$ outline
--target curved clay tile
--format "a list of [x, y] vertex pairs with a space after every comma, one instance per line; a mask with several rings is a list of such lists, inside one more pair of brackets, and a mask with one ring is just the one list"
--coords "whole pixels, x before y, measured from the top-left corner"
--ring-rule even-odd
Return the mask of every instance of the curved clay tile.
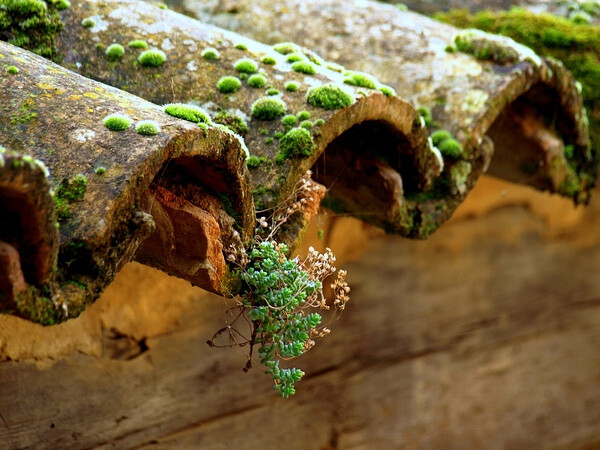
[[[209, 111], [214, 121], [225, 123], [243, 120], [248, 128], [234, 127], [244, 138], [253, 158], [250, 162], [257, 211], [271, 208], [289, 196], [297, 182], [309, 168], [313, 170], [315, 180], [328, 186], [330, 204], [392, 231], [406, 235], [414, 235], [416, 219], [412, 200], [408, 200], [429, 187], [441, 171], [440, 154], [429, 145], [427, 133], [413, 107], [380, 84], [385, 94], [376, 89], [365, 89], [343, 83], [343, 74], [311, 52], [292, 44], [274, 48], [137, 0], [73, 3], [70, 8], [60, 13], [66, 28], [57, 37], [58, 52], [62, 55], [61, 64], [84, 75], [127, 90], [155, 103], [194, 102]], [[156, 68], [142, 65], [144, 50], [127, 46], [134, 40], [140, 40], [164, 53], [166, 60]], [[113, 62], [104, 53], [111, 43], [123, 44], [126, 52]], [[275, 101], [272, 113], [252, 113], [255, 104]], [[222, 93], [218, 83], [225, 77], [235, 77], [231, 88]], [[281, 240], [293, 242], [301, 231], [300, 225]]]
[[[0, 77], [0, 145], [15, 152], [3, 151], [0, 167], [0, 205], [3, 217], [0, 223], [0, 272], [17, 274], [0, 280], [2, 307], [47, 324], [76, 315], [97, 297], [123, 264], [135, 258], [214, 292], [229, 293], [228, 272], [222, 249], [230, 244], [241, 245], [251, 239], [255, 221], [243, 143], [230, 133], [212, 126], [203, 129], [192, 123], [169, 116], [157, 106], [126, 93], [80, 76], [22, 49], [0, 42], [3, 67], [15, 67]], [[127, 115], [133, 124], [123, 131], [111, 131], [104, 123], [104, 118], [115, 113]], [[143, 121], [152, 121], [143, 136]], [[49, 173], [47, 180], [41, 171], [46, 166]]]
[[[404, 12], [393, 6], [362, 0], [235, 0], [230, 2], [185, 2], [186, 9], [201, 19], [267, 42], [294, 40], [341, 64], [372, 73], [418, 107], [426, 107], [433, 115], [428, 130], [446, 129], [462, 144], [463, 150], [458, 158], [447, 157], [444, 175], [450, 190], [465, 192], [472, 186], [480, 172], [478, 166], [489, 167], [490, 174], [568, 196], [579, 202], [586, 202], [597, 175], [597, 166], [589, 146], [586, 117], [577, 83], [560, 62], [540, 58], [530, 50], [509, 39], [476, 32], [463, 31], [410, 12]], [[444, 203], [425, 201], [421, 206], [425, 223], [434, 211], [444, 209]]]

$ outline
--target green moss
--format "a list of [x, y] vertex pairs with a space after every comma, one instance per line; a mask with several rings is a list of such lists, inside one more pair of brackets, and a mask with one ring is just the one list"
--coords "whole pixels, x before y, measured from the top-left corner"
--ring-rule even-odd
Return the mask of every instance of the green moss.
[[521, 58], [519, 52], [505, 43], [497, 41], [494, 37], [485, 35], [479, 30], [467, 30], [456, 33], [454, 43], [457, 50], [466, 53], [471, 54], [481, 60], [490, 60], [500, 64], [515, 64], [519, 62]]
[[345, 71], [345, 68], [342, 66], [338, 64], [331, 62], [330, 62], [326, 64], [326, 66], [327, 68], [335, 72], [342, 73]]
[[89, 18], [85, 18], [81, 21], [81, 25], [86, 28], [93, 28], [96, 24], [96, 23], [93, 19]]
[[106, 48], [105, 53], [107, 59], [111, 61], [115, 61], [119, 59], [124, 55], [125, 51], [124, 47], [120, 44], [116, 43], [113, 43]]
[[106, 168], [104, 166], [100, 166], [95, 169], [95, 174], [98, 175], [102, 175], [106, 173]]
[[305, 60], [305, 58], [303, 54], [294, 52], [295, 53], [291, 53], [286, 56], [286, 61], [290, 63], [293, 63], [299, 61]]
[[131, 126], [132, 122], [131, 118], [129, 116], [117, 113], [106, 116], [103, 122], [106, 128], [112, 131], [123, 131], [127, 129]]
[[403, 11], [408, 11], [408, 6], [403, 3], [396, 3], [395, 6], [398, 10]]
[[589, 24], [592, 22], [592, 18], [590, 14], [584, 11], [572, 11], [569, 15], [569, 20], [576, 24]]
[[353, 96], [345, 91], [340, 87], [333, 84], [326, 84], [322, 86], [312, 88], [307, 92], [306, 99], [310, 105], [328, 110], [338, 109], [346, 107], [352, 104], [355, 100]]
[[23, 316], [30, 320], [47, 326], [56, 324], [64, 320], [64, 314], [51, 299], [52, 296], [50, 290], [46, 287], [39, 289], [33, 286], [29, 286], [26, 290], [18, 294], [15, 298], [15, 303], [17, 311]]
[[274, 141], [275, 140], [271, 137], [269, 137], [265, 139], [265, 144], [268, 145], [272, 144]]
[[344, 83], [355, 86], [372, 89], [376, 89], [378, 82], [375, 78], [368, 74], [360, 72], [352, 72], [344, 78]]
[[264, 64], [269, 65], [275, 65], [276, 63], [276, 59], [271, 56], [267, 55], [266, 55], [261, 58], [261, 62]]
[[266, 86], [268, 80], [267, 79], [264, 75], [259, 73], [260, 74], [254, 74], [249, 77], [247, 81], [249, 86], [255, 88], [261, 88], [265, 86]]
[[297, 82], [293, 82], [287, 82], [284, 87], [286, 91], [293, 92], [297, 91], [299, 89], [299, 85]]
[[6, 72], [10, 74], [17, 74], [19, 73], [19, 69], [15, 66], [13, 65], [6, 67]]
[[285, 115], [281, 120], [282, 124], [283, 124], [286, 126], [291, 127], [297, 124], [298, 120], [295, 115], [290, 115], [292, 114], [288, 115]]
[[201, 56], [206, 60], [219, 60], [220, 56], [220, 55], [219, 51], [214, 48], [210, 47], [207, 47], [209, 48], [206, 48], [202, 51]]
[[600, 148], [600, 28], [596, 26], [575, 24], [567, 19], [545, 14], [538, 15], [522, 9], [511, 9], [513, 10], [495, 12], [483, 11], [473, 15], [466, 11], [453, 11], [446, 13], [438, 13], [435, 18], [462, 28], [477, 28], [487, 32], [505, 35], [531, 48], [540, 55], [560, 60], [582, 85], [582, 94], [588, 114], [592, 147], [597, 155]]
[[180, 118], [191, 122], [198, 123], [203, 123], [207, 124], [211, 123], [210, 117], [206, 111], [199, 107], [194, 105], [179, 103], [171, 103], [163, 106], [164, 112], [174, 117]]
[[320, 118], [316, 120], [315, 125], [318, 126], [322, 126], [324, 124], [324, 120]]
[[397, 95], [395, 90], [390, 86], [384, 85], [380, 85], [382, 86], [379, 86], [378, 90], [384, 94], [385, 96], [392, 97]]
[[156, 121], [152, 120], [142, 120], [136, 124], [135, 129], [137, 133], [146, 136], [151, 136], [159, 134], [161, 130], [159, 125]]
[[572, 160], [574, 156], [575, 147], [571, 144], [564, 146], [564, 154], [566, 159], [568, 160]]
[[51, 2], [54, 3], [56, 7], [57, 10], [60, 11], [67, 9], [71, 6], [70, 2], [67, 0], [57, 0], [59, 1], [55, 1]]
[[245, 44], [241, 43], [236, 43], [234, 47], [237, 49], [245, 51], [249, 49], [248, 48]]
[[248, 126], [244, 119], [234, 114], [231, 114], [226, 111], [222, 111], [217, 113], [213, 119], [213, 123], [221, 124], [227, 127], [232, 131], [237, 134], [242, 136], [246, 134], [249, 130]]
[[265, 128], [261, 128], [259, 131], [260, 134], [264, 136], [268, 136], [269, 132], [269, 130]]
[[422, 117], [426, 126], [430, 126], [433, 125], [433, 119], [431, 111], [428, 107], [424, 107], [422, 106], [417, 108], [417, 110], [418, 114]]
[[439, 146], [437, 146], [440, 151], [444, 156], [452, 158], [457, 158], [461, 156], [463, 149], [460, 143], [456, 139], [450, 138], [451, 139], [446, 139], [440, 142]]
[[258, 64], [254, 60], [247, 58], [242, 58], [234, 63], [234, 68], [241, 73], [245, 73], [250, 74], [255, 73], [258, 69]]
[[280, 131], [278, 131], [273, 134], [273, 137], [278, 140], [281, 139], [284, 135], [284, 133]]
[[437, 130], [431, 134], [432, 141], [435, 146], [437, 146], [447, 139], [452, 139], [453, 135], [449, 132], [446, 130]]
[[284, 42], [282, 43], [274, 44], [273, 49], [279, 53], [286, 55], [300, 50], [299, 46], [293, 43], [289, 42]]
[[294, 71], [310, 75], [315, 75], [316, 71], [315, 67], [310, 63], [306, 61], [298, 61], [292, 64], [292, 68]]
[[305, 110], [304, 110], [297, 112], [297, 117], [300, 121], [309, 119], [311, 116], [310, 112]]
[[252, 116], [260, 120], [272, 121], [284, 115], [287, 109], [286, 105], [281, 99], [270, 97], [261, 97], [253, 103], [251, 110]]
[[56, 35], [63, 29], [64, 25], [58, 13], [68, 2], [61, 1], [51, 2], [45, 2], [41, 0], [1, 0], [0, 5], [0, 39], [33, 52], [42, 56], [57, 60], [58, 54], [55, 43]]
[[167, 58], [166, 54], [162, 51], [158, 49], [149, 49], [144, 51], [139, 55], [137, 60], [142, 66], [151, 67], [158, 67], [162, 65], [166, 62]]
[[266, 94], [269, 96], [275, 96], [280, 94], [280, 91], [276, 89], [272, 88], [268, 88], [270, 89], [267, 89]]
[[309, 130], [314, 126], [313, 122], [309, 120], [305, 120], [300, 123], [300, 127], [304, 128], [308, 130]]
[[137, 39], [138, 40], [133, 40], [127, 43], [128, 47], [136, 49], [146, 49], [149, 47], [148, 46], [147, 42], [143, 40]]
[[225, 76], [218, 80], [217, 85], [218, 90], [222, 93], [233, 93], [238, 91], [242, 84], [240, 79], [236, 77], [230, 76]]
[[305, 157], [310, 156], [315, 148], [314, 142], [310, 132], [304, 128], [293, 128], [284, 135], [280, 140], [279, 144], [280, 152], [277, 158], [278, 163], [286, 159], [292, 157]]
[[255, 168], [259, 166], [261, 163], [262, 162], [260, 158], [254, 155], [247, 157], [246, 162], [247, 166], [251, 168]]
[[69, 203], [73, 203], [82, 200], [85, 194], [88, 182], [86, 177], [82, 174], [78, 174], [70, 179], [63, 179], [56, 192], [55, 197], [56, 199], [63, 200]]

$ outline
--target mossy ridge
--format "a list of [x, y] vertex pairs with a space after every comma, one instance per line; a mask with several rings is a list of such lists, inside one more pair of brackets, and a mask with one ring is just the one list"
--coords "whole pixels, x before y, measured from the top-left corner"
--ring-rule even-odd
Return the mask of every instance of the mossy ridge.
[[582, 85], [582, 95], [588, 113], [591, 143], [597, 160], [600, 147], [600, 28], [583, 24], [575, 24], [570, 20], [546, 14], [536, 14], [520, 9], [515, 9], [508, 11], [484, 11], [474, 14], [464, 10], [456, 10], [434, 15], [437, 19], [461, 28], [476, 28], [487, 32], [505, 35], [520, 43], [529, 47], [542, 56], [552, 57], [561, 61], [564, 65]]
[[57, 12], [68, 7], [68, 2], [57, 2], [37, 0], [3, 0], [0, 12], [0, 35], [2, 39], [12, 44], [56, 61], [60, 59], [56, 46], [56, 35], [65, 27]]

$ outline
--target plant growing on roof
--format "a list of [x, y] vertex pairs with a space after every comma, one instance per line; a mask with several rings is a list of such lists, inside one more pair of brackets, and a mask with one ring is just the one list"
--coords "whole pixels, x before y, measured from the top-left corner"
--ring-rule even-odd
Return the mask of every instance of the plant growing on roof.
[[[274, 388], [282, 397], [287, 398], [295, 393], [295, 385], [305, 373], [297, 368], [285, 368], [280, 366], [281, 362], [298, 357], [314, 346], [316, 340], [331, 332], [323, 322], [323, 317], [318, 311], [328, 311], [330, 307], [323, 293], [323, 281], [336, 272], [335, 257], [329, 248], [323, 255], [311, 247], [306, 258], [289, 258], [287, 245], [276, 243], [277, 233], [290, 218], [312, 200], [316, 189], [310, 181], [310, 171], [300, 180], [293, 193], [266, 216], [259, 217], [254, 241], [248, 251], [231, 247], [228, 251], [228, 260], [237, 265], [244, 285], [237, 299], [237, 305], [227, 312], [232, 319], [208, 341], [209, 346], [220, 347], [233, 346], [248, 347], [248, 359], [244, 372], [252, 367], [254, 348], [258, 347], [257, 354], [266, 374], [272, 377]], [[334, 295], [332, 320], [345, 309], [350, 289], [345, 281], [346, 271], [340, 270], [331, 285]], [[215, 341], [225, 333], [230, 341], [223, 345]], [[249, 325], [245, 333], [238, 329], [238, 325], [245, 322]]]

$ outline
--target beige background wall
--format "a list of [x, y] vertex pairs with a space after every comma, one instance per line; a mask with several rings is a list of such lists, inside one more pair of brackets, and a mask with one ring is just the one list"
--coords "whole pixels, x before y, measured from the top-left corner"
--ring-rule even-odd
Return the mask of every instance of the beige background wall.
[[346, 264], [353, 292], [351, 304], [330, 335], [297, 363], [307, 372], [294, 399], [279, 399], [259, 369], [243, 374], [244, 354], [236, 349], [211, 349], [204, 343], [221, 325], [227, 302], [136, 263], [126, 267], [100, 300], [79, 318], [58, 326], [46, 328], [11, 317], [0, 317], [0, 448], [78, 448], [290, 448], [598, 448], [600, 441], [600, 198], [599, 194], [588, 209], [574, 208], [564, 200], [484, 177], [452, 220], [425, 243], [385, 236], [348, 218], [318, 219], [306, 239], [319, 246], [316, 233], [320, 227], [341, 260], [356, 260]]

